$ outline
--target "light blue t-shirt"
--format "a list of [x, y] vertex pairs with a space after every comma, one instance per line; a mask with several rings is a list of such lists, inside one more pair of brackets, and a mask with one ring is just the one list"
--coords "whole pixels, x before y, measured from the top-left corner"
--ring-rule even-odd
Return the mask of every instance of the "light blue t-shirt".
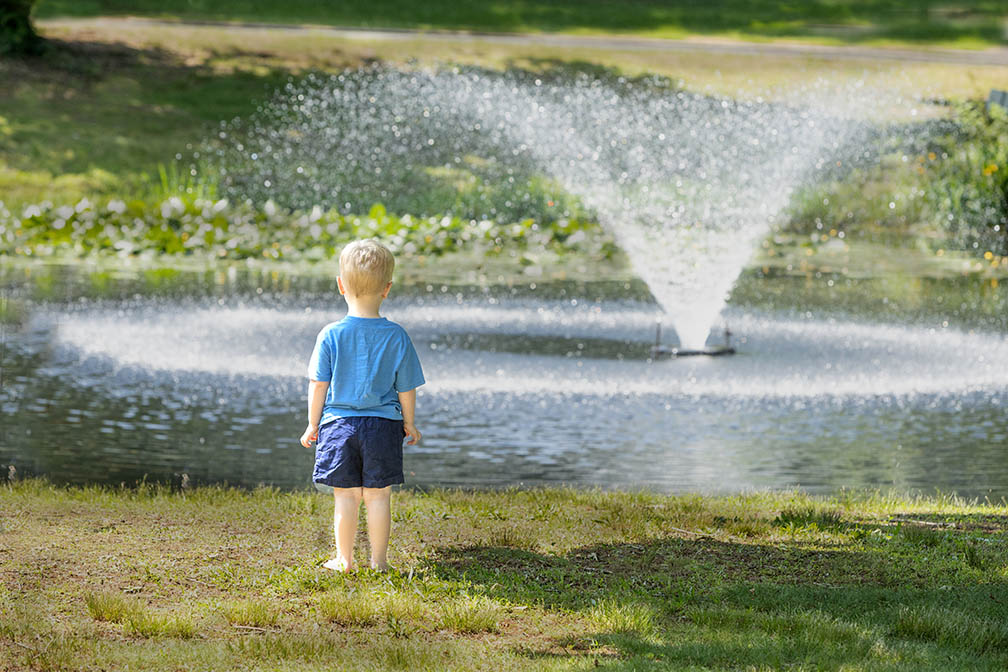
[[425, 382], [417, 353], [406, 331], [399, 325], [384, 318], [366, 318], [347, 316], [342, 320], [328, 325], [319, 333], [308, 367], [309, 379], [330, 382], [320, 425], [341, 417], [373, 416], [399, 420], [403, 419], [398, 393], [414, 389]]

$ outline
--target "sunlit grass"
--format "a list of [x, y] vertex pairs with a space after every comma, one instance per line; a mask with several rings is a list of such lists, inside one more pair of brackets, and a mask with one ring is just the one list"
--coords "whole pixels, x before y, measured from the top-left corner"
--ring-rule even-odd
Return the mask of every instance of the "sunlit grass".
[[186, 615], [161, 613], [147, 609], [131, 611], [125, 616], [124, 624], [126, 631], [141, 637], [148, 638], [167, 637], [185, 639], [193, 637], [197, 631], [197, 627], [191, 618]]
[[589, 613], [589, 620], [596, 629], [606, 632], [625, 634], [630, 633], [645, 637], [655, 634], [657, 625], [657, 616], [654, 608], [649, 605], [638, 602], [623, 602], [612, 600], [608, 600], [593, 608]]
[[431, 623], [428, 616], [429, 609], [422, 599], [415, 594], [405, 591], [390, 592], [379, 598], [381, 618], [385, 625], [388, 633], [395, 637], [407, 637]]
[[[339, 669], [523, 670], [578, 669], [620, 661], [629, 670], [659, 663], [672, 669], [775, 669], [1002, 670], [1006, 664], [1004, 607], [996, 598], [1008, 581], [1008, 505], [949, 496], [921, 497], [888, 492], [845, 492], [818, 498], [799, 492], [770, 492], [721, 497], [546, 488], [487, 491], [442, 490], [397, 492], [393, 497], [392, 572], [333, 573], [318, 566], [331, 552], [331, 503], [314, 493], [203, 487], [179, 491], [149, 483], [136, 488], [55, 487], [41, 480], [17, 480], [0, 487], [0, 519], [4, 520], [5, 576], [17, 576], [17, 586], [0, 583], [0, 646], [17, 641], [18, 664], [55, 669], [217, 669], [255, 667], [308, 669], [320, 659]], [[498, 545], [503, 524], [533, 541], [520, 547]], [[56, 569], [87, 566], [87, 576]], [[37, 540], [44, 535], [53, 544], [40, 551]]]
[[460, 633], [498, 632], [503, 610], [496, 604], [482, 597], [460, 597], [444, 601], [440, 606], [440, 623], [443, 628]]
[[85, 594], [85, 601], [89, 612], [94, 620], [121, 623], [134, 614], [140, 611], [140, 606], [135, 600], [113, 593], [98, 592]]
[[838, 510], [818, 510], [812, 507], [806, 508], [784, 508], [773, 521], [774, 525], [793, 528], [798, 527], [814, 526], [818, 530], [835, 530], [843, 527], [843, 516]]
[[226, 603], [222, 607], [221, 612], [230, 624], [235, 625], [265, 628], [276, 626], [280, 615], [274, 605], [260, 600], [244, 600]]
[[347, 592], [325, 593], [314, 605], [321, 619], [327, 622], [348, 627], [364, 628], [382, 625], [389, 634], [398, 637], [407, 637], [416, 632], [442, 629], [464, 634], [497, 631], [504, 611], [500, 606], [485, 597], [463, 595], [426, 598], [411, 591], [393, 591], [377, 592], [373, 589], [362, 588], [361, 590], [351, 589]]
[[317, 609], [321, 617], [330, 622], [346, 626], [370, 626], [376, 624], [382, 616], [382, 610], [380, 605], [376, 603], [374, 596], [353, 592], [345, 594], [326, 594], [317, 604]]

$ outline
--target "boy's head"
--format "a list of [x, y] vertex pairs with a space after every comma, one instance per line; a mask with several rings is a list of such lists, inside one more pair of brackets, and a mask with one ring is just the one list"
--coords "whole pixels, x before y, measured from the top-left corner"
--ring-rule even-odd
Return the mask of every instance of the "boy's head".
[[391, 283], [395, 262], [394, 256], [388, 249], [372, 238], [353, 242], [344, 247], [339, 258], [339, 275], [343, 291], [353, 296], [382, 295]]

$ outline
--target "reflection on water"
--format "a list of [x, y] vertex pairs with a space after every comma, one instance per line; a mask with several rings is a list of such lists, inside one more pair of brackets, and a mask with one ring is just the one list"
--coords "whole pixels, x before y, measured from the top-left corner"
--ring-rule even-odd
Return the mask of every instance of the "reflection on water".
[[[1008, 496], [1008, 380], [1008, 342], [1002, 321], [1003, 291], [983, 294], [961, 281], [933, 282], [929, 306], [956, 304], [959, 313], [937, 309], [886, 322], [877, 317], [808, 300], [799, 280], [750, 276], [737, 295], [749, 292], [761, 301], [735, 301], [727, 314], [742, 353], [733, 358], [649, 362], [648, 355], [659, 311], [633, 288], [581, 285], [549, 285], [539, 294], [511, 289], [407, 287], [387, 304], [386, 315], [407, 327], [421, 352], [429, 384], [422, 388], [417, 408], [425, 442], [405, 451], [408, 483], [465, 485], [566, 483], [681, 490], [728, 491], [799, 486], [815, 492], [855, 486], [953, 490], [966, 495]], [[133, 482], [140, 478], [245, 484], [308, 485], [312, 455], [297, 442], [304, 420], [304, 364], [319, 327], [343, 314], [329, 279], [247, 274], [222, 283], [212, 274], [166, 274], [167, 282], [132, 275], [100, 282], [70, 273], [35, 284], [12, 272], [3, 275], [5, 296], [28, 300], [24, 324], [4, 327], [1, 464], [68, 482]], [[904, 292], [896, 306], [912, 303]], [[866, 291], [867, 306], [880, 304]]]

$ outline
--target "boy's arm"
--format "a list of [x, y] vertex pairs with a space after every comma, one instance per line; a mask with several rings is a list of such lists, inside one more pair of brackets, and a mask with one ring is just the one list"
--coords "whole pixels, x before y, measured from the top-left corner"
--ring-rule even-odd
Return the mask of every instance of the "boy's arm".
[[329, 381], [322, 381], [310, 380], [308, 388], [308, 425], [300, 441], [303, 446], [307, 448], [310, 447], [311, 442], [316, 440], [320, 421], [329, 385]]
[[416, 388], [403, 392], [398, 392], [398, 398], [400, 403], [403, 416], [404, 430], [409, 438], [407, 445], [414, 445], [420, 441], [421, 435], [414, 424], [415, 418]]

